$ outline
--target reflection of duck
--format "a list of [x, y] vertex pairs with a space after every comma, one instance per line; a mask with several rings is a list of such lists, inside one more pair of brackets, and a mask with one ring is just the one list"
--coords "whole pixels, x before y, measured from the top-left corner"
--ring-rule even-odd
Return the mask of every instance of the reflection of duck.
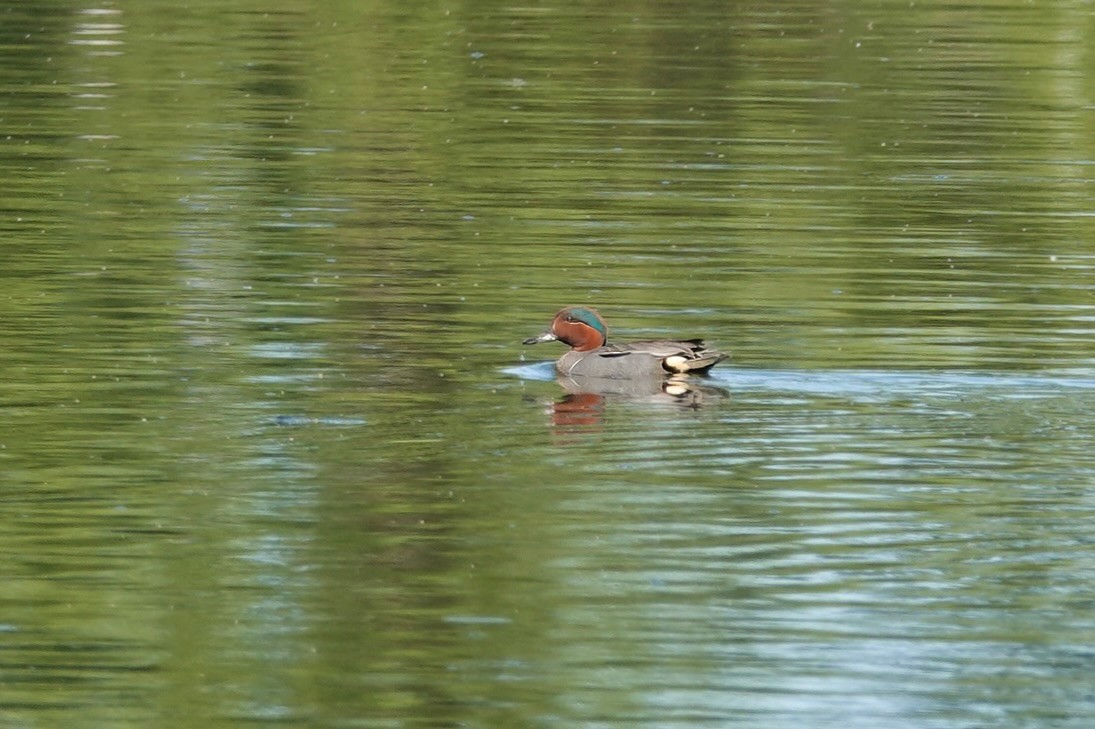
[[553, 403], [550, 410], [553, 426], [586, 427], [600, 425], [610, 403], [631, 402], [695, 410], [728, 396], [727, 391], [700, 382], [685, 375], [675, 375], [667, 377], [615, 378], [568, 376], [560, 375], [556, 380], [566, 392], [564, 396]]
[[646, 341], [618, 344], [607, 344], [607, 326], [596, 310], [586, 307], [566, 307], [556, 314], [550, 328], [538, 336], [524, 340], [524, 345], [557, 340], [572, 347], [556, 363], [556, 368], [561, 375], [591, 378], [655, 378], [670, 373], [706, 372], [729, 355], [717, 350], [708, 349], [700, 339], [675, 341]]

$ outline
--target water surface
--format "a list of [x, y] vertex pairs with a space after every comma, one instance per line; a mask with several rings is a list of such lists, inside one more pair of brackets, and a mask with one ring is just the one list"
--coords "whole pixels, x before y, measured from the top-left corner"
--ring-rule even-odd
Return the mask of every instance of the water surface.
[[[308, 8], [282, 3], [0, 5], [0, 129], [3, 346], [0, 350], [0, 724], [5, 726], [656, 727], [1083, 727], [1095, 720], [1090, 674], [1094, 636], [1095, 406], [1090, 9], [1085, 2], [779, 4], [697, 2], [406, 7], [383, 0]], [[734, 357], [683, 391], [568, 392], [550, 370], [562, 346], [521, 347], [563, 304], [598, 306], [616, 338], [704, 336]]]

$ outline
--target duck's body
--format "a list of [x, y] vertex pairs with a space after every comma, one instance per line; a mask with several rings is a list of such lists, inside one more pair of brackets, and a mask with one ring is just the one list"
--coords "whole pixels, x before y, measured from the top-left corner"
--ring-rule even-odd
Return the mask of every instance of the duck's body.
[[607, 326], [596, 310], [586, 307], [568, 307], [557, 313], [550, 328], [539, 336], [524, 340], [525, 345], [557, 340], [572, 346], [556, 363], [556, 368], [561, 374], [580, 377], [621, 378], [658, 377], [675, 373], [704, 373], [728, 356], [724, 352], [707, 348], [701, 339], [673, 341], [645, 341], [617, 344], [607, 344]]

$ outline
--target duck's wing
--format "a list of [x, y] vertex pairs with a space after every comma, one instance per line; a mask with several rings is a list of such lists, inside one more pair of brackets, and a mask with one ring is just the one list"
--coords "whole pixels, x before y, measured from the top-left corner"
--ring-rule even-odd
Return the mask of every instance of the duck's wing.
[[717, 350], [708, 349], [702, 339], [672, 341], [647, 341], [616, 344], [606, 344], [596, 352], [602, 357], [621, 357], [630, 355], [649, 356], [661, 360], [662, 367], [667, 371], [680, 373], [691, 372], [705, 372], [730, 355]]

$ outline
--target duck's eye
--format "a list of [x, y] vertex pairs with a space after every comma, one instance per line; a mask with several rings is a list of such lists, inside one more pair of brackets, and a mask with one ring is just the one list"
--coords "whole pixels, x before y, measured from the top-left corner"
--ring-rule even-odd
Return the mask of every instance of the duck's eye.
[[577, 323], [578, 319], [573, 316], [569, 315], [565, 317], [565, 321], [569, 323]]

